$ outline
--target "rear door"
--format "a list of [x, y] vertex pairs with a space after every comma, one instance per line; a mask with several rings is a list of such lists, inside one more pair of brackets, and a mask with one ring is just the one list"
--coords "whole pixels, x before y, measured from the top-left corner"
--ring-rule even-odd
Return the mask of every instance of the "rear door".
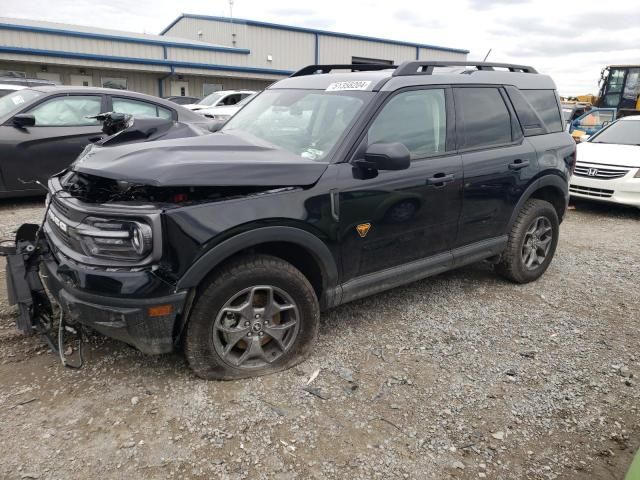
[[456, 244], [459, 247], [503, 235], [515, 206], [524, 190], [537, 170], [537, 162], [535, 150], [524, 137], [516, 116], [502, 88], [479, 86], [459, 87], [454, 89], [456, 108], [458, 143], [464, 171], [464, 187], [462, 211], [459, 232]]
[[6, 191], [14, 191], [40, 189], [36, 185], [25, 183], [37, 180], [46, 184], [49, 177], [67, 167], [73, 162], [87, 144], [101, 136], [101, 122], [87, 117], [99, 114], [106, 105], [103, 95], [60, 95], [51, 97], [20, 113], [26, 113], [34, 115], [36, 122], [35, 126], [20, 128], [11, 126], [11, 119], [3, 129], [6, 136], [2, 142], [5, 146], [3, 153], [2, 172]]

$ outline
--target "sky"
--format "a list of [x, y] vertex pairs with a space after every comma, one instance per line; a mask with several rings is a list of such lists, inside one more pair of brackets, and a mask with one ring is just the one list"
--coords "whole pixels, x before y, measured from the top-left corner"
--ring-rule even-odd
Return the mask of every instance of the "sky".
[[[233, 0], [233, 17], [452, 47], [470, 50], [469, 60], [481, 60], [491, 48], [489, 60], [531, 65], [540, 72], [552, 75], [561, 95], [596, 94], [600, 72], [604, 66], [612, 64], [640, 64], [640, 1], [632, 0], [610, 3], [600, 0], [372, 0]], [[182, 13], [229, 16], [229, 0], [0, 0], [0, 16], [50, 21], [156, 34]]]

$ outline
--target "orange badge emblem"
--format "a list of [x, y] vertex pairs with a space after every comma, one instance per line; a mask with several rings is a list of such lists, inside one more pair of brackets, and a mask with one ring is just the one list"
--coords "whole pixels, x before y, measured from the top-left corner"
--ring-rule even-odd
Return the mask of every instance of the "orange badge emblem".
[[364, 223], [356, 226], [356, 229], [360, 237], [362, 238], [366, 237], [371, 227], [371, 223]]

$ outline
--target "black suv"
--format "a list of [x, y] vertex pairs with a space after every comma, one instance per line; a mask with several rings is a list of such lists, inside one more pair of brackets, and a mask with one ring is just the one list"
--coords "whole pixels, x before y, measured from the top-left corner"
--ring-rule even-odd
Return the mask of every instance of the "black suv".
[[552, 261], [568, 199], [568, 180], [575, 162], [575, 144], [563, 128], [560, 105], [552, 79], [528, 67], [508, 64], [425, 62], [411, 61], [396, 67], [373, 65], [312, 65], [262, 91], [216, 134], [184, 139], [88, 147], [70, 169], [50, 179], [46, 218], [42, 229], [23, 227], [15, 244], [24, 262], [9, 258], [9, 296], [23, 307], [22, 326], [45, 305], [37, 269], [71, 323], [83, 324], [154, 355], [183, 347], [191, 368], [202, 378], [233, 379], [278, 371], [296, 364], [308, 354], [318, 331], [320, 311], [473, 262], [489, 260], [500, 274], [519, 284], [539, 278]]

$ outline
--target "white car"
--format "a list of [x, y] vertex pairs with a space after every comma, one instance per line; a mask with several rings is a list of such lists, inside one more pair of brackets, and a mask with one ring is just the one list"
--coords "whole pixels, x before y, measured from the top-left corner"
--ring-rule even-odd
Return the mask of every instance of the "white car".
[[570, 181], [570, 193], [572, 197], [588, 199], [640, 207], [640, 116], [629, 116], [617, 120], [590, 137], [588, 141], [580, 143], [577, 147], [577, 161], [575, 170]]
[[24, 89], [28, 87], [20, 85], [9, 84], [5, 84], [0, 82], [0, 97], [2, 97], [10, 93], [15, 91]]
[[242, 100], [234, 105], [226, 105], [200, 109], [195, 112], [215, 121], [225, 122], [234, 115], [245, 105], [255, 97], [256, 93], [254, 93], [246, 97]]
[[256, 93], [255, 91], [237, 90], [219, 90], [201, 99], [198, 103], [183, 105], [184, 107], [194, 111], [197, 111], [218, 106], [231, 106], [235, 105], [247, 97]]

